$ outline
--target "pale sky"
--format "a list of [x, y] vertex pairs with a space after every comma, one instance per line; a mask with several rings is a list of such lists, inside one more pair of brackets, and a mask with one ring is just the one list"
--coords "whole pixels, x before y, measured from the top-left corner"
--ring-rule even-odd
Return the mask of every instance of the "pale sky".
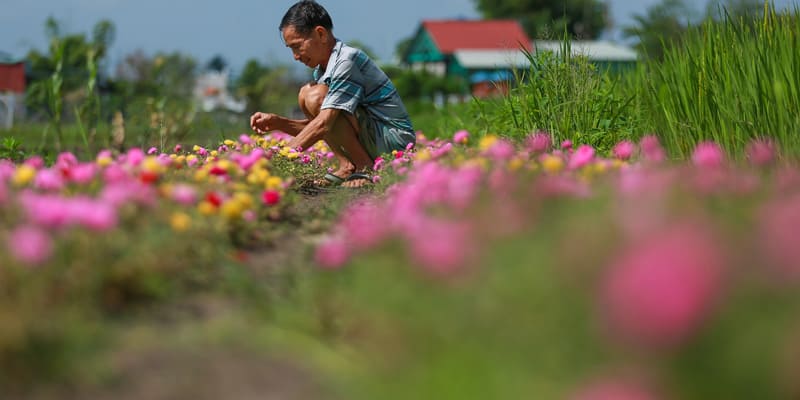
[[[62, 29], [68, 33], [90, 33], [92, 26], [101, 19], [110, 19], [117, 28], [116, 39], [110, 50], [112, 65], [139, 48], [150, 55], [158, 51], [178, 51], [192, 55], [202, 65], [216, 54], [222, 55], [234, 69], [239, 68], [251, 57], [265, 62], [293, 63], [290, 52], [282, 45], [277, 28], [282, 16], [296, 0], [4, 0], [0, 0], [0, 50], [20, 59], [32, 48], [44, 50], [47, 43], [44, 32], [44, 23], [48, 16], [53, 16], [62, 23]], [[413, 34], [421, 19], [454, 18], [477, 18], [473, 0], [319, 0], [333, 18], [335, 36], [346, 41], [357, 39], [367, 45], [381, 58], [390, 59], [397, 43], [402, 39]], [[631, 23], [631, 14], [644, 14], [648, 7], [660, 0], [609, 0], [612, 22], [618, 27]], [[776, 4], [785, 5], [798, 0], [777, 0]], [[705, 4], [705, 0], [696, 0], [695, 4]], [[608, 37], [619, 37], [612, 31]]]

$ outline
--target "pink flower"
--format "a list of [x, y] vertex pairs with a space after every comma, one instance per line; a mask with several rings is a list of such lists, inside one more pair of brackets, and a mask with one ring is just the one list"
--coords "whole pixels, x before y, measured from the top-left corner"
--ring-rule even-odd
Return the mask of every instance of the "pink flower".
[[317, 246], [315, 253], [315, 261], [321, 268], [328, 269], [337, 269], [343, 266], [350, 259], [350, 250], [344, 240], [340, 237], [331, 237], [324, 240]]
[[61, 173], [56, 170], [50, 169], [43, 169], [38, 172], [35, 178], [34, 182], [34, 186], [39, 189], [43, 190], [54, 191], [60, 191], [64, 186], [64, 180]]
[[158, 153], [158, 149], [156, 147], [152, 147], [148, 149], [147, 154], [148, 155], [153, 155], [157, 153]]
[[642, 239], [625, 250], [613, 264], [602, 286], [601, 303], [604, 307], [604, 314], [613, 332], [619, 335], [618, 339], [626, 343], [633, 343], [647, 347], [672, 347], [685, 341], [699, 328], [709, 313], [721, 287], [722, 257], [712, 236], [702, 227], [687, 224], [674, 226]]
[[432, 220], [426, 220], [419, 226], [417, 232], [408, 237], [413, 259], [426, 271], [439, 276], [451, 275], [465, 267], [467, 261], [472, 256], [471, 252], [474, 248], [471, 243], [470, 233], [466, 225]]
[[639, 383], [616, 378], [618, 379], [604, 379], [593, 382], [582, 388], [576, 393], [568, 398], [572, 400], [655, 400], [661, 398]]
[[562, 140], [561, 146], [560, 146], [562, 150], [568, 150], [572, 149], [573, 145], [572, 141], [570, 140], [564, 140], [563, 142]]
[[591, 146], [587, 145], [581, 145], [569, 158], [568, 168], [572, 170], [579, 169], [589, 164], [593, 161], [594, 157], [595, 151]]
[[1, 178], [0, 181], [0, 206], [3, 206], [6, 202], [8, 198], [8, 193], [7, 189], [6, 184]]
[[177, 184], [172, 188], [171, 195], [172, 200], [179, 204], [186, 206], [191, 206], [196, 204], [198, 198], [197, 193], [193, 187], [189, 185], [185, 184]]
[[52, 239], [41, 229], [31, 226], [22, 226], [15, 229], [10, 233], [7, 244], [9, 250], [12, 256], [19, 261], [32, 266], [39, 265], [45, 262], [52, 256], [53, 248]]
[[0, 159], [0, 182], [4, 182], [8, 181], [8, 179], [14, 175], [16, 168], [15, 164], [9, 160]]
[[355, 249], [364, 250], [377, 246], [388, 234], [388, 224], [385, 217], [386, 211], [374, 203], [365, 201], [352, 204], [343, 214], [339, 226], [347, 240]]
[[75, 223], [93, 231], [100, 232], [108, 231], [116, 227], [118, 219], [116, 209], [110, 204], [89, 199], [75, 199], [71, 205], [72, 217]]
[[470, 135], [468, 131], [464, 130], [456, 131], [453, 137], [453, 142], [459, 144], [466, 144], [468, 140]]
[[652, 162], [659, 163], [665, 160], [666, 156], [664, 150], [659, 143], [658, 138], [654, 135], [647, 135], [641, 139], [640, 144], [641, 149], [643, 153], [645, 159]]
[[137, 166], [145, 159], [145, 155], [142, 149], [136, 147], [130, 149], [126, 154], [126, 160], [129, 165], [133, 166]]
[[73, 166], [78, 164], [78, 160], [76, 156], [72, 153], [68, 152], [63, 152], [58, 155], [55, 165], [60, 168], [68, 169]]
[[381, 157], [377, 157], [374, 162], [373, 169], [375, 171], [379, 171], [385, 164], [385, 160]]
[[174, 147], [173, 152], [176, 153], [180, 153], [182, 151], [182, 147], [181, 144], [176, 144]]
[[71, 181], [76, 183], [80, 185], [85, 185], [91, 182], [94, 178], [97, 171], [96, 165], [92, 163], [88, 163], [84, 164], [80, 164], [76, 165], [71, 168], [69, 176]]
[[245, 134], [241, 134], [239, 138], [239, 142], [246, 145], [253, 145], [255, 144], [253, 140], [249, 136]]
[[768, 139], [757, 139], [752, 141], [747, 145], [746, 150], [747, 157], [752, 164], [757, 166], [761, 166], [769, 164], [773, 162], [775, 158], [775, 146], [773, 140], [766, 138]]
[[485, 154], [489, 157], [496, 161], [503, 161], [508, 159], [512, 157], [515, 153], [515, 149], [512, 143], [505, 139], [497, 139], [487, 150]]
[[552, 143], [551, 136], [547, 132], [539, 131], [526, 138], [526, 146], [528, 150], [535, 154], [540, 154], [546, 152], [551, 149]]
[[699, 143], [696, 147], [692, 155], [692, 161], [695, 166], [706, 168], [717, 168], [722, 166], [724, 159], [724, 155], [722, 149], [716, 143], [709, 141]]
[[622, 160], [626, 160], [630, 159], [633, 154], [635, 150], [635, 144], [627, 140], [623, 140], [616, 144], [612, 151], [615, 158]]
[[35, 169], [40, 169], [44, 167], [45, 165], [44, 159], [40, 156], [36, 155], [29, 158], [24, 161], [24, 164], [29, 166]]

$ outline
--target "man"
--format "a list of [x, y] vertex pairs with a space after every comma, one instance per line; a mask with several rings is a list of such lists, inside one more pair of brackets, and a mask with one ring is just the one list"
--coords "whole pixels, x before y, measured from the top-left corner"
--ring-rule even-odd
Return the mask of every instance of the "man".
[[320, 184], [360, 187], [372, 181], [366, 173], [380, 154], [403, 149], [415, 142], [415, 134], [405, 107], [394, 86], [383, 71], [362, 51], [347, 45], [334, 37], [331, 17], [323, 7], [314, 1], [304, 0], [293, 5], [284, 16], [279, 27], [284, 43], [293, 53], [294, 59], [314, 69], [314, 81], [301, 88], [298, 98], [300, 108], [307, 118], [302, 120], [294, 120], [274, 114], [258, 112], [251, 116], [251, 128], [260, 133], [277, 129], [295, 137], [287, 145], [293, 148], [307, 149], [319, 140], [324, 140], [335, 154], [339, 163], [338, 171], [326, 175]]

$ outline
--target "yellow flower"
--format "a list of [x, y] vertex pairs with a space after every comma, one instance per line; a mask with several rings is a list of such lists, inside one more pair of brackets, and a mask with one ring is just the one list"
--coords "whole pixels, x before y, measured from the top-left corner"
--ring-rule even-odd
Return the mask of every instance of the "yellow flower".
[[243, 208], [248, 209], [252, 208], [254, 204], [254, 200], [250, 194], [245, 192], [235, 192], [233, 196], [234, 200], [240, 203]]
[[431, 155], [430, 151], [426, 148], [422, 150], [421, 150], [416, 153], [415, 160], [421, 162], [426, 161], [431, 159]]
[[210, 157], [215, 158], [218, 156], [218, 152], [217, 150], [213, 150], [209, 153]]
[[23, 164], [18, 167], [15, 172], [12, 178], [12, 183], [17, 186], [22, 186], [26, 185], [32, 181], [35, 177], [37, 172], [34, 168], [28, 165]]
[[542, 166], [544, 170], [550, 173], [556, 173], [561, 171], [564, 167], [564, 161], [559, 157], [551, 155], [547, 155], [542, 161]]
[[208, 171], [203, 169], [200, 169], [195, 172], [194, 177], [195, 181], [200, 182], [204, 182], [208, 179], [209, 175]]
[[244, 205], [237, 199], [234, 198], [229, 200], [222, 204], [220, 211], [222, 216], [230, 220], [237, 219], [241, 218], [242, 214], [245, 210]]
[[141, 170], [154, 173], [159, 173], [163, 172], [164, 168], [160, 162], [156, 157], [146, 157], [142, 162]]
[[203, 215], [206, 216], [214, 215], [217, 211], [215, 206], [211, 203], [207, 201], [202, 201], [198, 206], [198, 212]]
[[274, 176], [270, 176], [270, 177], [266, 179], [265, 186], [266, 190], [276, 190], [281, 189], [283, 185], [283, 181], [280, 177]]
[[232, 140], [228, 139], [223, 141], [223, 144], [229, 147], [231, 147], [235, 146], [236, 142]]
[[178, 165], [182, 165], [185, 164], [187, 157], [183, 155], [179, 155], [181, 156], [177, 156], [174, 158], [174, 162]]
[[96, 161], [97, 165], [101, 167], [105, 167], [109, 165], [113, 162], [112, 158], [107, 156], [99, 156]]
[[170, 225], [173, 230], [177, 232], [183, 232], [189, 229], [191, 225], [191, 218], [186, 214], [182, 212], [176, 212], [171, 215], [170, 220]]
[[483, 151], [484, 151], [490, 148], [498, 140], [497, 136], [491, 134], [485, 136], [480, 139], [479, 145], [479, 149]]
[[524, 165], [524, 160], [518, 157], [515, 157], [510, 160], [508, 164], [508, 169], [511, 171], [516, 171], [523, 167]]

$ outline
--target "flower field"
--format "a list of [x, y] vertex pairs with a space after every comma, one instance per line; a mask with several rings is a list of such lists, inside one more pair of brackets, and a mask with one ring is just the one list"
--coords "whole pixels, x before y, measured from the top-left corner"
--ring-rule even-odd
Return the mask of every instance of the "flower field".
[[[37, 156], [18, 163], [0, 161], [0, 355], [1, 385], [7, 392], [51, 398], [133, 397], [150, 368], [162, 365], [166, 375], [188, 367], [157, 358], [148, 367], [130, 369], [130, 353], [237, 354], [228, 374], [241, 376], [263, 360], [281, 360], [281, 373], [298, 368], [304, 373], [270, 384], [236, 387], [262, 394], [294, 387], [314, 388], [281, 398], [511, 398], [624, 399], [793, 398], [800, 395], [798, 353], [800, 254], [795, 233], [800, 222], [800, 170], [765, 139], [749, 142], [744, 160], [730, 160], [715, 142], [700, 142], [687, 161], [670, 160], [655, 135], [617, 143], [608, 154], [567, 141], [556, 144], [547, 132], [534, 132], [520, 142], [458, 130], [451, 138], [429, 139], [421, 134], [415, 147], [376, 160], [372, 184], [364, 189], [316, 188], [312, 181], [333, 166], [333, 155], [322, 145], [303, 151], [288, 150], [282, 133], [226, 140], [216, 148], [130, 149], [124, 152], [103, 151], [89, 161], [62, 152], [50, 166]], [[202, 381], [191, 375], [204, 398], [232, 395], [221, 372]], [[193, 391], [163, 383], [155, 384], [155, 397], [186, 396]], [[221, 358], [210, 355], [199, 364], [222, 364]]]

